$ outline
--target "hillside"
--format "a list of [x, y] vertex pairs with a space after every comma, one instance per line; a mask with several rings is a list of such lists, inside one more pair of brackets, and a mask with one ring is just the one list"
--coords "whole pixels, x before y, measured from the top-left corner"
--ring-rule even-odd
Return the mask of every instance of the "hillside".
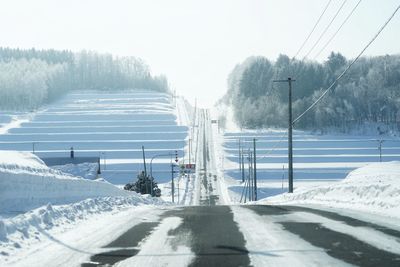
[[[163, 93], [133, 90], [127, 90], [118, 92], [88, 91], [73, 91], [55, 103], [45, 107], [41, 110], [31, 114], [31, 118], [26, 119], [18, 126], [9, 130], [4, 134], [0, 135], [0, 150], [34, 151], [38, 157], [69, 157], [70, 147], [74, 147], [75, 157], [100, 157], [102, 177], [113, 184], [124, 184], [135, 179], [137, 174], [143, 170], [142, 145], [144, 146], [147, 159], [147, 171], [149, 171], [151, 158], [155, 155], [173, 153], [177, 152], [179, 157], [182, 157], [188, 132], [188, 127], [178, 125], [177, 112], [169, 94]], [[165, 182], [170, 180], [169, 157], [157, 157], [152, 165], [152, 170], [158, 182]]]

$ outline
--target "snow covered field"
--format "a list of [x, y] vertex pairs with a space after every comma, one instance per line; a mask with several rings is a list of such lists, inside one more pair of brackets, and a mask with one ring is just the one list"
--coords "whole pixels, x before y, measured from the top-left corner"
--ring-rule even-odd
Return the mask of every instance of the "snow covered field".
[[[333, 183], [342, 180], [354, 169], [376, 162], [380, 160], [378, 145], [381, 137], [377, 136], [321, 135], [315, 135], [300, 131], [294, 131], [294, 184], [295, 190], [306, 187]], [[257, 138], [257, 165], [258, 193], [259, 199], [287, 192], [287, 138], [284, 131], [261, 131], [226, 132], [220, 140], [223, 151], [223, 162], [220, 163], [225, 171], [225, 176], [231, 197], [234, 201], [238, 201], [242, 192], [241, 175], [238, 169], [238, 143], [240, 138], [244, 151], [252, 150], [252, 139]], [[382, 161], [384, 162], [400, 160], [400, 140], [389, 137], [383, 137], [382, 150]], [[245, 158], [245, 168], [247, 172], [247, 159]]]
[[[163, 93], [139, 91], [129, 91], [117, 93], [112, 93], [92, 91], [78, 91], [67, 95], [61, 100], [36, 113], [32, 119], [19, 121], [20, 125], [15, 123], [15, 128], [4, 126], [3, 132], [0, 136], [0, 150], [15, 150], [29, 152], [33, 152], [40, 157], [68, 157], [70, 148], [74, 147], [75, 157], [100, 157], [102, 176], [108, 181], [115, 184], [124, 184], [136, 178], [136, 174], [143, 169], [141, 148], [144, 144], [148, 166], [152, 156], [178, 151], [179, 157], [182, 157], [186, 141], [188, 128], [181, 124], [185, 119], [181, 112], [177, 111], [172, 103], [169, 95]], [[152, 168], [154, 176], [161, 182], [167, 182], [170, 178], [169, 158], [155, 158]], [[11, 122], [9, 116], [3, 115], [1, 119], [6, 122]]]

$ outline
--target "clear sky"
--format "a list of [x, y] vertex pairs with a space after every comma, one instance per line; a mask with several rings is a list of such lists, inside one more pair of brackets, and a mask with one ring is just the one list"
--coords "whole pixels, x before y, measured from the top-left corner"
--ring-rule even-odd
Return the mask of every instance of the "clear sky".
[[[262, 55], [274, 60], [281, 53], [293, 57], [317, 20], [328, 0], [160, 0], [0, 0], [0, 46], [27, 48], [44, 48], [67, 49], [74, 51], [84, 49], [111, 53], [116, 55], [137, 56], [145, 60], [150, 66], [154, 74], [163, 73], [168, 77], [171, 87], [192, 101], [197, 97], [200, 106], [210, 106], [226, 92], [226, 80], [229, 73], [236, 64], [253, 55]], [[328, 47], [317, 60], [324, 61], [331, 50], [338, 51], [350, 58], [354, 57], [373, 36], [399, 4], [400, 0], [363, 0], [351, 18]], [[366, 55], [400, 54], [400, 12], [378, 39], [367, 51]], [[326, 13], [298, 58], [304, 57], [344, 0], [333, 0]], [[359, 0], [348, 0], [327, 33], [310, 57], [312, 59], [319, 49], [338, 27]]]

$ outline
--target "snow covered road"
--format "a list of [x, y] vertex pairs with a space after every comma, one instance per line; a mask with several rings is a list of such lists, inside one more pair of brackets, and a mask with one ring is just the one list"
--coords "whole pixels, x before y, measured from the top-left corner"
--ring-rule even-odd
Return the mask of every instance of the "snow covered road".
[[198, 125], [196, 143], [196, 178], [194, 199], [193, 203], [197, 205], [206, 205], [206, 206], [226, 204], [228, 202], [221, 193], [221, 181], [222, 177], [218, 174], [222, 173], [217, 168], [217, 162], [215, 156], [214, 143], [213, 138], [214, 138], [209, 110], [201, 109], [198, 116]]
[[[52, 256], [44, 256], [44, 252], [36, 252], [35, 259], [40, 253], [49, 267], [49, 259], [54, 260], [50, 265], [65, 266], [79, 266], [77, 259], [82, 267], [110, 265], [123, 266], [293, 266], [400, 266], [400, 227], [394, 229], [331, 212], [299, 207], [289, 206], [245, 205], [243, 206], [193, 206], [147, 209], [126, 211], [117, 215], [120, 229], [115, 232], [116, 226], [106, 226], [103, 219], [91, 230], [85, 226], [85, 235], [80, 241], [69, 232], [63, 234], [71, 239], [49, 240], [45, 242], [49, 248], [50, 243], [54, 243]], [[28, 257], [16, 262], [16, 266], [28, 266], [33, 260]], [[35, 266], [46, 266], [41, 261], [35, 260]], [[68, 257], [60, 257], [64, 251]], [[102, 226], [105, 231], [99, 231]], [[75, 229], [79, 233], [81, 228]]]

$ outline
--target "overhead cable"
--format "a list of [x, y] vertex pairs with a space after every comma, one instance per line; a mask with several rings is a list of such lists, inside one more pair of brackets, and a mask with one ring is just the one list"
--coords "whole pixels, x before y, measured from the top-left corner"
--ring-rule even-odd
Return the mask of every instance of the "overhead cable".
[[303, 58], [302, 60], [305, 60], [314, 49], [320, 41], [327, 31], [332, 24], [334, 20], [335, 20], [337, 16], [340, 12], [347, 1], [348, 0], [344, 0], [339, 8], [336, 12], [335, 14], [329, 23], [322, 32], [317, 40], [311, 48]]
[[393, 18], [400, 8], [400, 4], [392, 14], [375, 35], [367, 44], [357, 56], [346, 68], [334, 81], [321, 95], [316, 101], [312, 104], [302, 113], [293, 121], [293, 125], [294, 124], [298, 121], [308, 112], [315, 107], [318, 102], [322, 100], [322, 99], [337, 83], [353, 65], [362, 55], [366, 50], [376, 39], [380, 34]]
[[322, 18], [326, 11], [332, 1], [333, 0], [329, 0], [322, 13], [319, 17], [315, 24], [314, 25], [311, 31], [306, 38], [299, 49], [298, 50], [293, 58], [296, 58], [300, 52], [303, 48], [306, 43], [309, 39]]
[[363, 0], [359, 0], [357, 4], [354, 7], [346, 18], [337, 30], [325, 44], [314, 57], [313, 60], [315, 60], [321, 53], [329, 44], [334, 38], [338, 33], [344, 25], [352, 15], [361, 2]]

